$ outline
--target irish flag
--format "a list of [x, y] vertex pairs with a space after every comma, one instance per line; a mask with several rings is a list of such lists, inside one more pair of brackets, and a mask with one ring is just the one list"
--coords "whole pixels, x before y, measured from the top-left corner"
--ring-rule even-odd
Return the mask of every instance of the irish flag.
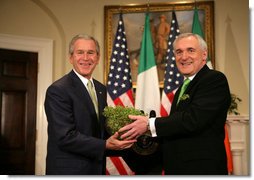
[[142, 41], [138, 71], [137, 83], [136, 92], [135, 104], [135, 108], [142, 110], [146, 113], [149, 114], [151, 110], [152, 110], [156, 111], [156, 115], [159, 116], [160, 114], [160, 96], [159, 83], [157, 70], [153, 48], [151, 34], [150, 30], [149, 13], [146, 13], [144, 30], [143, 34]]

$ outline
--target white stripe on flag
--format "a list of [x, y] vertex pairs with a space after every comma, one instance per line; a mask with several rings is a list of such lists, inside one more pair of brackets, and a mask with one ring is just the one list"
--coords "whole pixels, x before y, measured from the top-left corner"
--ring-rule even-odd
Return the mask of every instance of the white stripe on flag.
[[114, 102], [108, 92], [107, 95], [107, 102], [108, 106], [110, 106], [115, 107], [115, 106]]
[[122, 94], [119, 98], [120, 98], [122, 102], [125, 107], [133, 107], [134, 106], [131, 102], [131, 100], [129, 96], [128, 97], [127, 93]]
[[[117, 168], [119, 167], [115, 165], [112, 161], [110, 157], [107, 157], [106, 162], [107, 172], [108, 170], [109, 175], [122, 175], [121, 169]], [[123, 166], [125, 171], [126, 171], [127, 174], [124, 175], [134, 175], [134, 173], [133, 172], [122, 158], [123, 157], [117, 157], [119, 159], [121, 164], [120, 166]], [[115, 157], [113, 157], [113, 158], [117, 158]]]
[[147, 113], [148, 115], [151, 110], [155, 110], [158, 118], [160, 115], [160, 98], [159, 83], [157, 73], [157, 68], [158, 67], [154, 66], [149, 69], [138, 74], [137, 82], [136, 97], [135, 104], [135, 108], [142, 110], [146, 113]]
[[[170, 100], [167, 96], [163, 90], [162, 95], [161, 104], [167, 112], [169, 116], [169, 114], [172, 106], [172, 102], [170, 102]], [[174, 93], [176, 92], [178, 88], [174, 90], [170, 93], [176, 94]]]

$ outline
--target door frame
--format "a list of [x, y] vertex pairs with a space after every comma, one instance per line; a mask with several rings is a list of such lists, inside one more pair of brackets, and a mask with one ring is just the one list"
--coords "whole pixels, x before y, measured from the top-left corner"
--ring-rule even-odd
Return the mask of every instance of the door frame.
[[12, 35], [4, 34], [0, 34], [0, 48], [10, 49], [17, 50], [33, 52], [38, 52], [38, 63], [37, 96], [37, 101], [36, 124], [36, 134], [35, 165], [35, 175], [45, 175], [46, 160], [47, 144], [47, 122], [44, 107], [45, 93], [47, 88], [52, 82], [53, 73], [52, 69], [53, 59], [53, 40], [49, 39], [45, 39], [29, 37]]

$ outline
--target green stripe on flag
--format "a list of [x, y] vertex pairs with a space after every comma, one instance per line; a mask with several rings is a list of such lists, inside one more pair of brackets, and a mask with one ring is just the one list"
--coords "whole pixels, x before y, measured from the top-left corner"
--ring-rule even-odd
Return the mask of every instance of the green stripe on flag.
[[151, 37], [150, 26], [150, 21], [149, 14], [147, 13], [145, 18], [145, 22], [144, 33], [143, 33], [141, 49], [139, 65], [138, 69], [138, 73], [140, 73], [149, 69], [154, 66], [156, 66], [155, 62], [155, 58], [154, 54], [152, 41]]
[[203, 39], [204, 38], [204, 34], [202, 30], [202, 27], [199, 20], [199, 16], [197, 7], [195, 7], [194, 12], [193, 20], [192, 29], [192, 33], [200, 35]]
[[[195, 5], [193, 20], [192, 28], [192, 32], [193, 34], [197, 34], [203, 38], [204, 40], [205, 36], [204, 38], [204, 33], [203, 33], [201, 24], [199, 20], [199, 16], [197, 7]], [[208, 52], [207, 63], [206, 63], [210, 69], [213, 69], [213, 67], [210, 59], [209, 52]]]

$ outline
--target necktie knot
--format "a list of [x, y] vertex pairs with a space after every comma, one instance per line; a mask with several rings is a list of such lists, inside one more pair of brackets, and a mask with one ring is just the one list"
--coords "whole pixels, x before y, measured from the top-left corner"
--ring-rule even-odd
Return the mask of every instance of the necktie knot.
[[93, 85], [90, 79], [89, 81], [88, 79], [87, 86], [89, 90], [93, 88]]
[[188, 78], [187, 77], [184, 81], [183, 85], [186, 89], [189, 83], [190, 83], [190, 79]]

